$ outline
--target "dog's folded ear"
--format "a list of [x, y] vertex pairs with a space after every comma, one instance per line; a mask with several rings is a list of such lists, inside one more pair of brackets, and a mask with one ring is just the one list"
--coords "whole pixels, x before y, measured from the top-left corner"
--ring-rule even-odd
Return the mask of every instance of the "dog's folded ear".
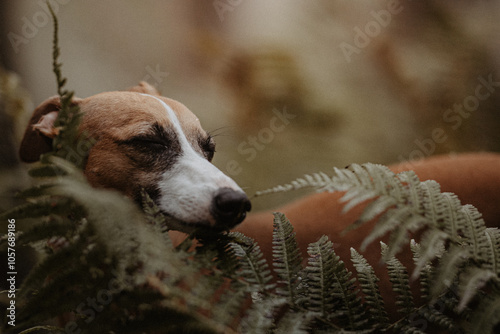
[[[35, 109], [24, 134], [19, 151], [20, 159], [24, 162], [35, 162], [39, 160], [41, 155], [52, 150], [52, 138], [58, 135], [59, 131], [58, 129], [54, 127], [54, 123], [57, 118], [61, 105], [59, 96], [55, 96], [46, 100]], [[73, 103], [77, 104], [81, 100], [77, 98], [74, 98]]]
[[155, 87], [144, 81], [142, 81], [137, 85], [128, 89], [128, 91], [137, 92], [152, 95], [160, 96], [160, 93]]

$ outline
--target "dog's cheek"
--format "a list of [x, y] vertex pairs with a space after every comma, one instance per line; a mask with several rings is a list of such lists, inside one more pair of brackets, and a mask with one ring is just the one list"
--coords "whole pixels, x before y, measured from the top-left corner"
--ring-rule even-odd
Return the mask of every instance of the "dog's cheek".
[[133, 190], [134, 180], [136, 177], [134, 170], [131, 166], [131, 164], [127, 157], [117, 150], [117, 147], [111, 143], [100, 141], [91, 149], [85, 169], [85, 174], [90, 184], [95, 187], [102, 188], [113, 188], [118, 190], [130, 197], [134, 197]]

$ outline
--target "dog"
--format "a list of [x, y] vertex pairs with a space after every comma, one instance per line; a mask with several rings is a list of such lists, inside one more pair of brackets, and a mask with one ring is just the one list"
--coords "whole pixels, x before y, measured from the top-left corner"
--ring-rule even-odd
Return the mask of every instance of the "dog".
[[[358, 249], [374, 224], [368, 224], [346, 234], [341, 233], [359, 217], [361, 207], [346, 214], [341, 213], [342, 205], [338, 202], [343, 193], [325, 193], [310, 195], [275, 210], [246, 215], [252, 209], [249, 199], [237, 184], [210, 163], [215, 151], [215, 143], [209, 134], [203, 130], [198, 119], [188, 108], [176, 101], [160, 96], [156, 89], [144, 82], [127, 91], [102, 93], [85, 99], [74, 99], [73, 103], [79, 106], [84, 115], [79, 130], [94, 139], [95, 143], [90, 150], [84, 164], [84, 172], [90, 184], [96, 187], [115, 189], [140, 203], [142, 197], [141, 190], [145, 189], [164, 213], [180, 222], [175, 228], [188, 233], [198, 227], [207, 227], [214, 230], [227, 230], [234, 229], [256, 240], [267, 259], [272, 261], [272, 211], [284, 212], [295, 228], [298, 245], [306, 257], [307, 246], [326, 234], [335, 245], [335, 251], [350, 270], [354, 269], [350, 261], [350, 247]], [[432, 157], [415, 163], [403, 163], [389, 166], [395, 172], [414, 170], [421, 180], [433, 179], [440, 183], [442, 191], [448, 191], [457, 194], [464, 204], [473, 204], [482, 212], [488, 226], [500, 227], [500, 211], [498, 207], [500, 190], [500, 155], [491, 153], [472, 153], [453, 156]], [[41, 155], [52, 150], [52, 140], [58, 132], [54, 125], [60, 105], [59, 97], [52, 97], [45, 101], [35, 110], [24, 135], [20, 150], [21, 161], [32, 162], [39, 160]], [[390, 283], [384, 267], [380, 265], [380, 250], [374, 242], [363, 254], [381, 279], [379, 285], [391, 318], [395, 318], [397, 314]], [[399, 255], [402, 263], [411, 267], [412, 263], [411, 252], [407, 250]]]
[[[176, 222], [174, 227], [181, 231], [190, 232], [197, 228], [208, 228], [212, 230], [228, 230], [242, 222], [251, 207], [251, 203], [244, 191], [231, 179], [211, 163], [215, 150], [215, 141], [201, 126], [199, 119], [184, 105], [174, 100], [162, 97], [156, 89], [144, 81], [126, 91], [108, 92], [95, 95], [84, 99], [74, 98], [72, 104], [78, 105], [83, 115], [78, 131], [92, 139], [93, 144], [84, 163], [84, 174], [92, 186], [117, 190], [139, 203], [142, 203], [142, 192], [146, 191], [163, 213]], [[59, 132], [54, 126], [60, 107], [60, 98], [56, 96], [46, 100], [35, 110], [25, 131], [20, 148], [20, 159], [25, 162], [39, 161], [41, 155], [52, 150], [52, 140]]]

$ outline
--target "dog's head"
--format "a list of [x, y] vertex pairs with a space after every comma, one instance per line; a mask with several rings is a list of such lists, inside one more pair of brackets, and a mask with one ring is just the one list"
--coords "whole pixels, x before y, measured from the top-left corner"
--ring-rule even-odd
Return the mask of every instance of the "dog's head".
[[[197, 227], [207, 227], [220, 230], [232, 228], [244, 219], [251, 206], [247, 197], [238, 185], [211, 163], [215, 150], [214, 139], [202, 128], [198, 119], [187, 107], [176, 101], [160, 96], [154, 88], [144, 82], [128, 91], [103, 93], [84, 99], [74, 99], [74, 103], [79, 105], [83, 115], [79, 130], [91, 138], [94, 143], [86, 158], [84, 173], [92, 186], [116, 189], [140, 203], [142, 190], [147, 192], [163, 212], [181, 222], [176, 228], [187, 231]], [[26, 162], [39, 161], [40, 155], [52, 149], [51, 141], [57, 134], [54, 124], [60, 105], [59, 97], [53, 97], [41, 104], [35, 111], [26, 130], [20, 149], [21, 159]]]

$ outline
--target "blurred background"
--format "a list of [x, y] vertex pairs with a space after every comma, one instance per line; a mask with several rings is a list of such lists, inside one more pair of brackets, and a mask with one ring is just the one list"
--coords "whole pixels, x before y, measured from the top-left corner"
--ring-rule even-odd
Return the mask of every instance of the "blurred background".
[[[332, 167], [365, 162], [388, 164], [439, 154], [453, 154], [466, 151], [500, 151], [500, 95], [500, 5], [500, 1], [430, 0], [352, 1], [318, 0], [235, 0], [185, 1], [181, 0], [101, 1], [50, 0], [59, 18], [62, 70], [68, 81], [67, 87], [83, 98], [104, 91], [123, 90], [144, 80], [157, 87], [164, 95], [180, 101], [198, 115], [205, 129], [215, 136], [217, 143], [215, 165], [231, 176], [251, 195], [256, 191], [288, 182], [306, 173], [331, 172]], [[26, 122], [35, 106], [57, 92], [51, 63], [53, 27], [44, 0], [19, 0], [0, 2], [0, 108], [0, 183], [2, 191], [0, 211], [13, 205], [12, 194], [29, 182], [25, 172], [29, 167], [17, 161], [17, 150]], [[254, 199], [255, 210], [273, 207], [302, 194], [293, 193], [285, 196], [277, 195]]]

